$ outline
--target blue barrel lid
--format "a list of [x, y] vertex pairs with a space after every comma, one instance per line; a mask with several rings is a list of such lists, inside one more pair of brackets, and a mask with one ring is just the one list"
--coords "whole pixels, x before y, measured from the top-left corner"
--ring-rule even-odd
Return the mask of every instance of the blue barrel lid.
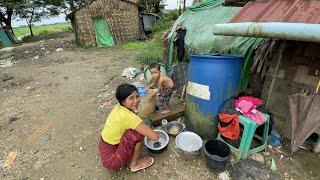
[[210, 59], [214, 58], [225, 59], [229, 59], [240, 60], [244, 57], [239, 56], [224, 54], [191, 54], [190, 57], [201, 58], [205, 58]]

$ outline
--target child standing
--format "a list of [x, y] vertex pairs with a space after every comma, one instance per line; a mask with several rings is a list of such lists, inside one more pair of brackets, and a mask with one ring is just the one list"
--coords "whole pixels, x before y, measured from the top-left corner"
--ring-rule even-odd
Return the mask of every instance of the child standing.
[[158, 90], [151, 95], [153, 97], [157, 95], [159, 92], [159, 102], [163, 105], [163, 109], [161, 113], [164, 114], [169, 113], [170, 111], [169, 105], [169, 101], [173, 91], [174, 84], [172, 80], [172, 79], [165, 75], [161, 74], [160, 69], [160, 65], [157, 63], [152, 63], [149, 67], [149, 69], [151, 73], [151, 75], [154, 81], [155, 82], [146, 88], [148, 89], [155, 85], [158, 87]]

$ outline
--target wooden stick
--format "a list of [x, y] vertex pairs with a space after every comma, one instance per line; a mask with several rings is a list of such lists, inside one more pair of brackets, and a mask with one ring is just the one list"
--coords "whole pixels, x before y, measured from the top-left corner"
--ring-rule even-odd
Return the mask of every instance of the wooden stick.
[[319, 90], [320, 86], [320, 79], [319, 81], [316, 89], [316, 94]]
[[183, 100], [186, 89], [186, 85], [183, 85], [183, 87], [180, 100], [182, 101]]
[[275, 71], [273, 75], [273, 76], [270, 86], [267, 97], [266, 101], [265, 105], [266, 103], [266, 109], [269, 109], [270, 104], [271, 96], [273, 92], [275, 84], [277, 80], [278, 73], [282, 58], [282, 55], [284, 51], [286, 43], [286, 41], [282, 41], [279, 48], [277, 58], [278, 58]]
[[180, 157], [178, 153], [169, 145], [169, 146], [174, 153], [179, 157]]

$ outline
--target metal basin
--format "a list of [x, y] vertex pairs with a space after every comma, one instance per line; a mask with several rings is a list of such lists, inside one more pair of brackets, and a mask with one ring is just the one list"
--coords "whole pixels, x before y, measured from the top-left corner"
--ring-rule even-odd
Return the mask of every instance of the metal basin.
[[144, 140], [145, 144], [150, 152], [155, 153], [157, 154], [162, 152], [166, 149], [169, 142], [169, 137], [167, 133], [165, 131], [156, 129], [157, 130], [153, 130], [159, 135], [159, 141], [157, 142], [152, 141], [150, 138], [146, 137], [145, 138]]
[[185, 125], [177, 121], [172, 121], [168, 123], [167, 123], [164, 129], [165, 129], [166, 132], [171, 135], [175, 136], [179, 134], [185, 129]]

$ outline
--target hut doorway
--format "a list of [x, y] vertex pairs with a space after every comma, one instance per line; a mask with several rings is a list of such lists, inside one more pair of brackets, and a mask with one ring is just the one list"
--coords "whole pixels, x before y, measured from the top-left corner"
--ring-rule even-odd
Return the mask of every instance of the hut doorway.
[[101, 17], [98, 17], [93, 19], [93, 26], [95, 30], [96, 38], [96, 42], [97, 46], [110, 46], [114, 45], [114, 41], [112, 35], [105, 19]]

